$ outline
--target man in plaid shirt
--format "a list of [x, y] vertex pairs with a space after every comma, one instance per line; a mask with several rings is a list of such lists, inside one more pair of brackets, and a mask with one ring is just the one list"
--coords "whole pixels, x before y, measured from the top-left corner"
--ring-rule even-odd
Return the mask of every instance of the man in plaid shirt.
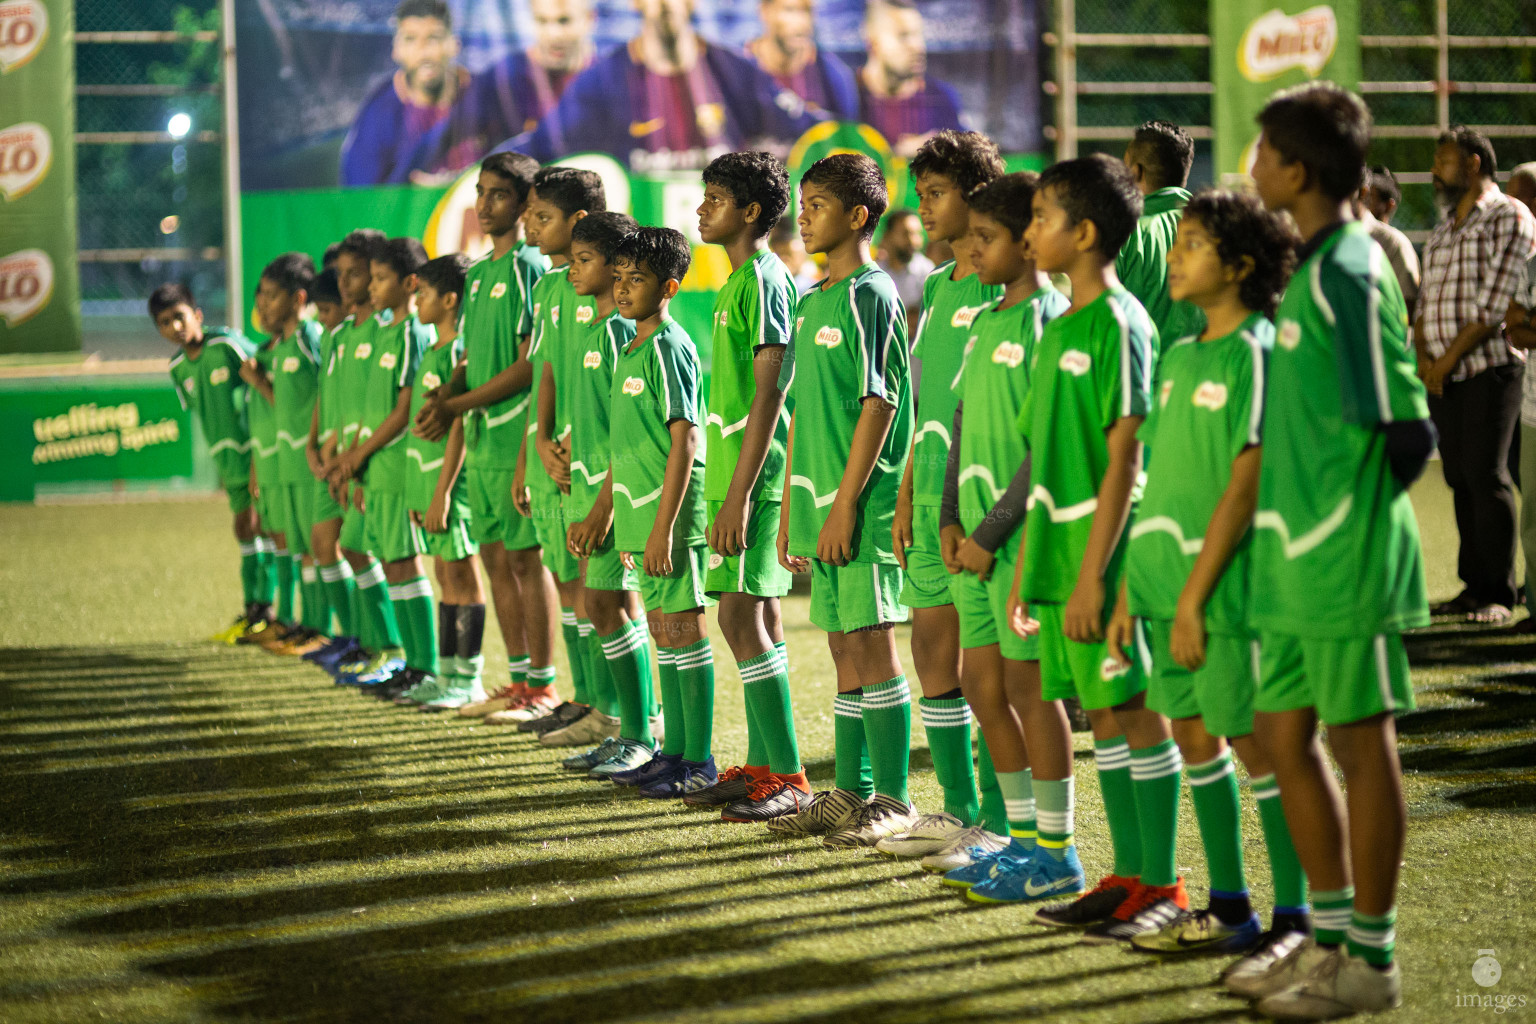
[[1526, 206], [1505, 196], [1495, 183], [1496, 157], [1487, 137], [1465, 126], [1454, 126], [1439, 138], [1432, 167], [1434, 187], [1448, 214], [1425, 245], [1422, 283], [1414, 331], [1419, 373], [1429, 392], [1429, 409], [1439, 433], [1444, 478], [1452, 490], [1460, 541], [1458, 573], [1465, 587], [1458, 597], [1432, 609], [1438, 614], [1457, 614], [1476, 622], [1507, 623], [1516, 599], [1514, 572], [1516, 511], [1509, 456], [1520, 407], [1525, 355], [1511, 344], [1504, 328], [1505, 313], [1524, 281], [1526, 263], [1536, 249], [1536, 220]]

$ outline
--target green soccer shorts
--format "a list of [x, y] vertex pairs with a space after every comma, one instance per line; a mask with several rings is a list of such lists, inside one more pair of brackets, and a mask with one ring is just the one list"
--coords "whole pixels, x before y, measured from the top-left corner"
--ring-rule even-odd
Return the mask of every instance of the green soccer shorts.
[[827, 632], [849, 632], [890, 623], [905, 622], [908, 617], [908, 608], [899, 600], [902, 584], [902, 570], [894, 564], [876, 563], [852, 563], [846, 566], [835, 566], [813, 558], [811, 562], [812, 584], [810, 619], [815, 626]]
[[1205, 665], [1193, 672], [1177, 664], [1170, 655], [1171, 620], [1137, 618], [1137, 655], [1147, 681], [1147, 707], [1172, 719], [1200, 717], [1208, 734], [1230, 738], [1251, 735], [1253, 728], [1254, 701], [1258, 683], [1258, 642], [1256, 638], [1207, 633]]
[[611, 528], [606, 538], [585, 560], [584, 588], [597, 590], [640, 592], [639, 572], [624, 566], [621, 555], [614, 544], [614, 535]]
[[1124, 703], [1146, 689], [1145, 675], [1133, 657], [1129, 666], [1122, 666], [1110, 656], [1104, 642], [1084, 644], [1067, 639], [1063, 633], [1064, 604], [1037, 603], [1030, 605], [1031, 615], [1040, 622], [1039, 645], [1042, 700], [1053, 700], [1077, 697], [1084, 709], [1093, 710], [1114, 707]]
[[537, 544], [541, 549], [541, 560], [559, 583], [569, 583], [579, 578], [579, 567], [577, 559], [568, 551], [564, 515], [558, 494], [547, 496], [533, 493], [530, 520], [534, 526]]
[[[724, 593], [741, 593], [762, 598], [778, 598], [789, 594], [793, 576], [778, 563], [777, 549], [781, 504], [777, 501], [757, 501], [750, 508], [745, 549], [739, 555], [727, 557], [707, 549], [706, 593], [717, 598]], [[713, 523], [721, 507], [721, 502], [709, 501], [706, 507], [707, 523]]]
[[652, 576], [638, 569], [643, 565], [643, 552], [631, 553], [637, 569], [639, 592], [647, 612], [659, 611], [663, 613], [684, 612], [703, 607], [710, 603], [704, 591], [704, 557], [708, 547], [698, 546], [675, 549], [672, 556], [673, 572], [667, 576]]
[[416, 543], [403, 494], [375, 489], [365, 491], [366, 519], [366, 550], [385, 563], [396, 562], [420, 555], [424, 552]]
[[313, 525], [332, 520], [340, 520], [345, 518], [345, 511], [332, 495], [326, 482], [317, 478], [313, 480], [312, 500], [313, 504], [309, 522]]
[[266, 535], [285, 533], [285, 502], [277, 484], [259, 484], [255, 505], [259, 521], [260, 532]]
[[287, 550], [296, 557], [311, 554], [310, 535], [314, 521], [312, 517], [315, 501], [313, 490], [318, 485], [311, 477], [308, 482], [282, 484], [278, 486]]
[[449, 514], [446, 531], [442, 533], [430, 533], [411, 520], [409, 524], [414, 547], [425, 554], [450, 562], [462, 561], [475, 555], [480, 547], [472, 536], [469, 517], [460, 509]]
[[913, 544], [906, 552], [907, 567], [903, 572], [903, 583], [899, 596], [901, 603], [910, 608], [938, 607], [952, 603], [950, 588], [951, 577], [941, 557], [939, 513], [938, 506], [918, 505], [913, 508]]
[[1346, 725], [1386, 712], [1395, 714], [1415, 708], [1408, 659], [1400, 634], [1381, 634], [1365, 637], [1333, 638], [1305, 638], [1267, 632], [1260, 635], [1259, 683], [1254, 710], [1272, 713], [1313, 708], [1323, 725]]
[[353, 501], [349, 500], [343, 511], [342, 524], [339, 536], [339, 547], [346, 550], [362, 553], [367, 551], [368, 536], [367, 517], [364, 512], [358, 510]]
[[512, 499], [513, 470], [471, 465], [465, 467], [469, 509], [469, 527], [472, 539], [478, 544], [502, 543], [507, 550], [525, 550], [539, 545], [540, 541], [532, 520], [524, 516], [515, 508]]
[[1007, 609], [1015, 571], [1014, 556], [1017, 544], [1002, 545], [994, 562], [991, 576], [984, 582], [973, 573], [963, 572], [949, 577], [950, 592], [960, 621], [960, 645], [962, 649], [986, 647], [997, 643], [1003, 658], [1016, 661], [1039, 661], [1040, 655], [1038, 635], [1025, 639], [1020, 637], [1010, 628]]
[[250, 509], [253, 503], [248, 481], [242, 482], [226, 483], [224, 489], [229, 508], [232, 514], [238, 515]]

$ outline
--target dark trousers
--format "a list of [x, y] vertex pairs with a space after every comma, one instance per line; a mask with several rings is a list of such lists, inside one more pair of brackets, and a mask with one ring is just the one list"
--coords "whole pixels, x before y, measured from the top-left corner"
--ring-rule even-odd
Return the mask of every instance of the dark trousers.
[[1462, 381], [1446, 383], [1442, 396], [1429, 396], [1429, 409], [1440, 436], [1439, 445], [1444, 477], [1452, 491], [1460, 542], [1457, 571], [1468, 593], [1482, 603], [1515, 604], [1516, 505], [1509, 463], [1514, 435], [1518, 423], [1524, 366], [1517, 364], [1491, 368]]

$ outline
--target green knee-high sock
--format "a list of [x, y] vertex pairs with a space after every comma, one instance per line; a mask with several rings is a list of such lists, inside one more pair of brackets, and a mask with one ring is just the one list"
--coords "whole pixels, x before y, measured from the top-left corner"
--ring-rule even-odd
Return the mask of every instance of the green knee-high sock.
[[248, 606], [256, 602], [257, 583], [260, 572], [260, 560], [255, 540], [239, 542], [241, 579], [243, 600], [244, 605]]
[[596, 710], [614, 718], [619, 717], [621, 708], [613, 675], [597, 641], [595, 631], [589, 621], [578, 621], [578, 627], [582, 634], [582, 644], [588, 659], [588, 687], [591, 697], [591, 706]]
[[944, 793], [944, 810], [969, 827], [978, 824], [980, 810], [971, 744], [971, 710], [964, 698], [941, 699], [922, 697], [918, 702], [936, 777]]
[[657, 645], [658, 683], [664, 726], [662, 753], [681, 756], [686, 750], [688, 722], [685, 715], [675, 650]]
[[650, 730], [650, 716], [652, 681], [645, 620], [634, 620], [605, 636], [599, 637], [610, 672], [613, 678], [620, 707], [621, 737], [649, 744], [653, 742]]
[[1075, 790], [1073, 777], [1069, 776], [1062, 780], [1048, 780], [1032, 779], [1032, 787], [1036, 800], [1037, 832], [1037, 846], [1058, 861], [1063, 860], [1074, 846], [1075, 810]]
[[1024, 847], [1032, 849], [1036, 846], [1038, 837], [1037, 822], [1037, 806], [1032, 783], [1031, 769], [1025, 768], [1019, 772], [996, 772], [997, 782], [1004, 796], [1010, 838]]
[[881, 683], [863, 687], [862, 716], [873, 773], [874, 791], [905, 803], [910, 803], [908, 784], [911, 732], [910, 690], [905, 675]]
[[323, 633], [328, 632], [329, 607], [323, 586], [320, 581], [318, 569], [314, 564], [304, 566], [301, 561], [300, 569], [302, 609], [301, 624], [305, 630]]
[[761, 768], [768, 765], [769, 759], [762, 727], [758, 721], [758, 711], [755, 705], [753, 690], [754, 679], [762, 674], [777, 651], [771, 650], [764, 654], [736, 663], [744, 687], [742, 693], [747, 735], [747, 748], [744, 765]]
[[508, 657], [509, 680], [516, 693], [520, 694], [526, 690], [530, 665], [530, 660], [527, 653]]
[[1107, 740], [1094, 739], [1094, 752], [1113, 852], [1113, 874], [1123, 878], [1138, 879], [1142, 871], [1142, 855], [1135, 793], [1130, 770], [1130, 750], [1123, 736], [1117, 736]]
[[709, 639], [705, 637], [690, 645], [673, 651], [674, 670], [677, 674], [686, 734], [683, 756], [685, 760], [696, 763], [704, 762], [712, 756], [712, 740], [715, 688], [715, 674], [712, 649]]
[[1307, 882], [1294, 846], [1281, 802], [1280, 792], [1274, 773], [1251, 778], [1250, 783], [1257, 805], [1271, 869], [1276, 913], [1305, 915], [1307, 911]]
[[591, 704], [591, 696], [589, 683], [578, 624], [574, 610], [567, 608], [561, 608], [561, 630], [567, 653], [573, 698], [576, 703]]
[[1354, 897], [1354, 887], [1350, 886], [1338, 891], [1313, 890], [1313, 916], [1315, 941], [1322, 946], [1336, 947], [1344, 943], [1351, 920]]
[[[337, 630], [341, 636], [357, 636], [358, 623], [353, 614], [354, 608], [355, 583], [351, 567], [344, 559], [332, 565], [319, 567], [321, 579], [328, 599], [327, 603], [335, 617]], [[328, 621], [323, 631], [330, 633], [330, 625]]]
[[861, 690], [837, 694], [834, 703], [835, 775], [836, 788], [852, 791], [865, 799], [873, 794], [872, 771], [863, 719], [862, 703], [863, 697]]
[[440, 670], [436, 621], [434, 615], [434, 597], [431, 585], [425, 576], [418, 576], [406, 582], [390, 587], [391, 598], [399, 619], [404, 627], [402, 631], [407, 640], [406, 653], [408, 667], [435, 676]]
[[295, 621], [294, 613], [297, 595], [295, 561], [285, 548], [274, 549], [273, 566], [275, 581], [275, 615], [277, 620], [284, 623], [291, 623]]
[[364, 640], [365, 646], [375, 651], [399, 649], [402, 645], [401, 633], [385, 580], [382, 564], [374, 560], [368, 570], [356, 577], [357, 593], [360, 606], [367, 621], [368, 630], [371, 640]]
[[527, 673], [527, 688], [530, 695], [555, 695], [556, 671], [554, 665], [549, 666], [530, 666]]
[[259, 604], [271, 606], [274, 602], [277, 589], [275, 546], [269, 538], [259, 536], [255, 541], [257, 552], [258, 568], [254, 600]]
[[1189, 765], [1187, 771], [1190, 790], [1208, 866], [1210, 888], [1214, 893], [1245, 894], [1247, 889], [1242, 852], [1238, 786], [1230, 750], [1225, 750], [1216, 757], [1203, 763]]
[[1384, 968], [1389, 967], [1393, 961], [1395, 945], [1395, 924], [1398, 910], [1393, 906], [1383, 915], [1365, 915], [1357, 910], [1353, 912], [1347, 934], [1347, 946], [1349, 954], [1363, 959], [1374, 966]]
[[1175, 856], [1180, 782], [1183, 763], [1181, 753], [1171, 738], [1152, 746], [1131, 751], [1131, 771], [1142, 854], [1141, 882], [1149, 886], [1171, 886], [1178, 880]]
[[756, 733], [764, 761], [753, 760], [750, 748], [747, 763], [754, 766], [765, 764], [773, 774], [792, 775], [801, 771], [800, 760], [790, 698], [787, 662], [783, 647], [779, 645], [763, 654], [739, 664], [751, 723], [749, 728]]
[[976, 764], [977, 783], [980, 799], [978, 824], [997, 835], [1007, 835], [1009, 822], [1004, 799], [985, 738], [980, 729], [976, 730], [978, 744]]

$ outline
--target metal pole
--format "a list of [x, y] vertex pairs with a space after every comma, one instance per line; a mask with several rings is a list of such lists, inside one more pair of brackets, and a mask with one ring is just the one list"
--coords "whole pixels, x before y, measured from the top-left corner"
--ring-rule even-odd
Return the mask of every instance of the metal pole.
[[1450, 126], [1450, 88], [1448, 0], [1437, 0], [1436, 8], [1437, 64], [1437, 125], [1442, 132]]
[[1058, 88], [1057, 101], [1057, 159], [1068, 159], [1077, 156], [1078, 131], [1077, 124], [1077, 75], [1076, 60], [1077, 44], [1075, 26], [1075, 0], [1057, 0], [1057, 16], [1056, 79]]
[[235, 20], [235, 0], [221, 0], [223, 44], [223, 100], [224, 114], [223, 137], [224, 161], [224, 254], [227, 297], [226, 319], [231, 326], [243, 330], [245, 324], [240, 209], [240, 177]]

